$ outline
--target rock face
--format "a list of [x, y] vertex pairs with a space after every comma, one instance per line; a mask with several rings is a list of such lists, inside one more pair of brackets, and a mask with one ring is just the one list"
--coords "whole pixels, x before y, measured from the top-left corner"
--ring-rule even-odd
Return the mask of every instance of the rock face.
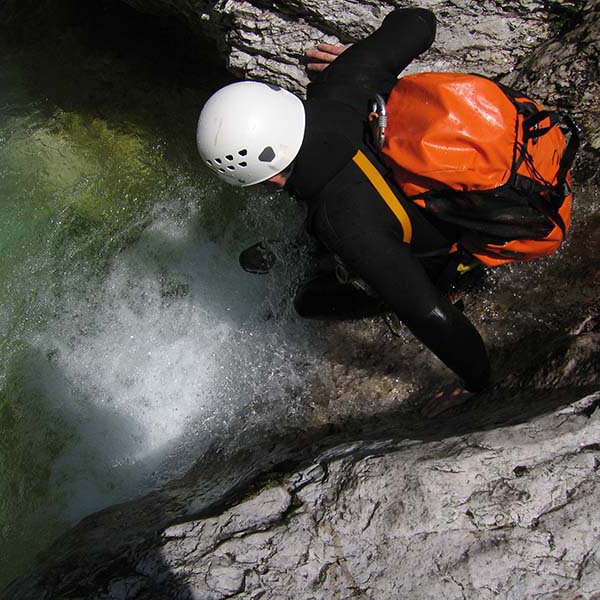
[[149, 582], [164, 581], [169, 597], [222, 599], [231, 597], [312, 599], [317, 598], [544, 598], [582, 591], [587, 597], [600, 592], [600, 532], [592, 516], [600, 498], [600, 410], [600, 394], [595, 394], [551, 415], [523, 425], [425, 444], [363, 443], [336, 448], [277, 485], [214, 518], [197, 520], [168, 528], [162, 533], [159, 546], [139, 558], [137, 578], [128, 580], [142, 590]]
[[600, 499], [600, 322], [595, 306], [576, 326], [547, 345], [545, 353], [524, 361], [491, 392], [438, 418], [426, 419], [420, 412], [420, 402], [363, 423], [359, 432], [346, 428], [304, 444], [299, 440], [260, 447], [233, 457], [200, 462], [186, 477], [149, 496], [89, 516], [55, 543], [34, 573], [13, 582], [0, 597], [9, 600], [50, 600], [56, 598], [81, 598], [103, 600], [171, 598], [213, 600], [229, 598], [267, 599], [394, 598], [504, 599], [597, 598], [600, 593], [600, 527], [596, 508]]
[[439, 18], [439, 29], [435, 47], [423, 59], [410, 66], [412, 70], [434, 69], [479, 71], [489, 75], [505, 74], [512, 70], [521, 58], [528, 57], [534, 49], [557, 34], [566, 18], [578, 12], [577, 3], [566, 1], [554, 3], [551, 11], [544, 0], [487, 0], [483, 3], [469, 0], [424, 0], [418, 3], [404, 1], [386, 2], [343, 0], [294, 0], [290, 2], [266, 2], [262, 0], [222, 0], [217, 2], [182, 0], [125, 0], [142, 11], [167, 12], [182, 16], [195, 28], [201, 29], [219, 40], [232, 70], [244, 77], [270, 80], [302, 91], [307, 83], [305, 71], [298, 60], [307, 48], [322, 40], [352, 42], [364, 37], [373, 31], [393, 8], [417, 5], [433, 10]]
[[362, 598], [536, 599], [565, 597], [594, 598], [600, 593], [600, 529], [596, 515], [600, 494], [600, 391], [553, 413], [522, 424], [427, 442], [386, 440], [346, 444], [321, 453], [309, 465], [275, 481], [250, 498], [216, 515], [191, 519], [129, 543], [127, 549], [111, 555], [109, 540], [117, 541], [114, 513], [124, 509], [113, 509], [63, 539], [54, 549], [45, 570], [36, 578], [22, 578], [5, 591], [6, 599], [92, 598], [96, 599], [163, 598], [221, 600], [226, 598], [299, 599]]
[[305, 51], [320, 41], [348, 43], [361, 39], [373, 31], [393, 8], [417, 5], [434, 11], [438, 19], [438, 33], [433, 47], [409, 67], [406, 72], [429, 70], [477, 72], [500, 79], [531, 94], [543, 103], [568, 110], [584, 129], [583, 152], [580, 177], [596, 178], [600, 152], [600, 104], [597, 100], [600, 92], [600, 1], [558, 0], [554, 2], [543, 0], [423, 0], [417, 3], [400, 0], [384, 2], [345, 0], [294, 0], [290, 2], [268, 2], [264, 0], [194, 0], [124, 0], [138, 9], [147, 12], [177, 14], [194, 28], [218, 40], [230, 71], [243, 78], [270, 81], [302, 94], [308, 80], [301, 60]]
[[546, 104], [559, 107], [569, 112], [584, 132], [582, 148], [584, 157], [580, 162], [580, 178], [594, 178], [598, 181], [598, 163], [600, 156], [600, 104], [597, 100], [600, 96], [600, 2], [587, 2], [582, 12], [568, 25], [572, 28], [562, 35], [541, 45], [521, 65], [519, 70], [505, 78], [506, 83], [526, 89], [534, 97], [539, 98]]

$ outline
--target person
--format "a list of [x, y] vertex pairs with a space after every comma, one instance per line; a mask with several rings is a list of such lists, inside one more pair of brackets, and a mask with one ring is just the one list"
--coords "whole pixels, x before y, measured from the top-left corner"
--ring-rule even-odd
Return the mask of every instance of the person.
[[317, 61], [308, 66], [317, 74], [307, 88], [307, 97], [304, 101], [276, 86], [250, 82], [238, 82], [216, 92], [203, 107], [198, 123], [197, 138], [200, 155], [217, 175], [232, 184], [245, 186], [266, 182], [283, 188], [307, 205], [307, 229], [346, 271], [366, 283], [362, 287], [343, 284], [333, 271], [322, 273], [301, 285], [294, 300], [297, 313], [306, 318], [362, 318], [391, 310], [425, 346], [461, 379], [447, 394], [451, 399], [463, 396], [463, 390], [476, 394], [490, 386], [491, 370], [484, 342], [472, 322], [448, 299], [447, 290], [440, 283], [451, 259], [448, 251], [458, 239], [458, 230], [409, 202], [387, 174], [387, 170], [372, 142], [366, 113], [375, 94], [387, 97], [401, 72], [434, 42], [437, 21], [433, 13], [419, 7], [393, 10], [374, 33], [346, 49], [336, 46], [322, 45], [306, 54]]

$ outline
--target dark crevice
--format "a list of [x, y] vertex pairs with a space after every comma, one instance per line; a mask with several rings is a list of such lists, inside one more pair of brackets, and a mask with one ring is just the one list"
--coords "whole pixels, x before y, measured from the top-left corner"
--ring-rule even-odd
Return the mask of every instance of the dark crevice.
[[[121, 0], [89, 0], [85, 2], [74, 0], [5, 0], [0, 6], [0, 50], [22, 66], [32, 97], [46, 98], [50, 106], [108, 119], [117, 111], [133, 122], [143, 119], [155, 94], [158, 113], [182, 109], [176, 103], [181, 96], [197, 96], [192, 115], [182, 115], [185, 125], [193, 127], [201, 101], [211, 92], [231, 79], [215, 43], [193, 31], [180, 19], [170, 16], [157, 16], [140, 13]], [[172, 108], [168, 102], [168, 94], [173, 97]]]
[[555, 0], [548, 0], [546, 3], [546, 10], [553, 18], [557, 28], [556, 35], [561, 36], [579, 26], [584, 20], [584, 3], [577, 0], [565, 1], [559, 2]]
[[184, 77], [188, 86], [202, 79], [208, 67], [224, 70], [225, 64], [216, 47], [215, 43], [193, 31], [184, 21], [175, 16], [157, 16], [139, 12], [121, 0], [90, 0], [83, 2], [76, 0], [4, 0], [0, 5], [0, 30], [5, 41], [13, 47], [23, 47], [53, 41], [56, 51], [66, 39], [72, 36], [79, 36], [86, 39], [89, 51], [96, 50], [102, 52], [110, 48], [119, 56], [126, 55], [133, 59], [142, 59], [149, 68], [163, 68], [165, 77]]
[[514, 475], [517, 477], [522, 477], [523, 475], [527, 474], [529, 470], [528, 467], [521, 465], [517, 465], [513, 470]]
[[[593, 417], [592, 416], [595, 412], [600, 406], [600, 397], [598, 397], [594, 402], [590, 403], [590, 405], [584, 408], [581, 412], [581, 413], [589, 418]], [[588, 448], [587, 445], [586, 448]]]

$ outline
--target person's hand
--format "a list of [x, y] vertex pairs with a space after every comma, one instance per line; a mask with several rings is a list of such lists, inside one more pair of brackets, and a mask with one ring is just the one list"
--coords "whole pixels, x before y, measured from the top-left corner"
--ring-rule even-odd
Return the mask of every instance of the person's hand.
[[475, 396], [475, 394], [464, 389], [459, 385], [455, 383], [446, 386], [433, 395], [435, 396], [424, 403], [421, 409], [421, 415], [427, 418], [433, 418], [454, 408], [463, 405]]
[[322, 71], [328, 67], [334, 60], [346, 50], [349, 46], [327, 44], [325, 43], [319, 43], [316, 49], [311, 49], [306, 52], [306, 56], [310, 59], [314, 59], [321, 62], [310, 62], [306, 65], [308, 69], [314, 71]]

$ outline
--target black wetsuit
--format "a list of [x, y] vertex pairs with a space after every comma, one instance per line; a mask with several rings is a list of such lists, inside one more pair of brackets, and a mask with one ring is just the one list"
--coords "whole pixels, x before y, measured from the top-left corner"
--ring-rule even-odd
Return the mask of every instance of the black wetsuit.
[[461, 377], [467, 390], [479, 391], [488, 385], [490, 373], [485, 347], [479, 334], [466, 317], [452, 305], [434, 283], [443, 265], [439, 256], [455, 241], [454, 232], [405, 199], [398, 188], [388, 181], [410, 219], [413, 233], [409, 244], [403, 241], [403, 227], [365, 174], [352, 159], [360, 149], [383, 175], [387, 170], [367, 142], [366, 121], [369, 101], [377, 93], [387, 96], [401, 71], [417, 56], [428, 48], [434, 40], [436, 23], [433, 13], [420, 9], [399, 9], [389, 14], [379, 29], [369, 37], [348, 49], [309, 86], [305, 106], [307, 119], [305, 137], [286, 188], [294, 195], [308, 204], [308, 230], [332, 253], [338, 256], [349, 270], [365, 281], [380, 298], [374, 299], [348, 285], [342, 286], [330, 275], [323, 275], [300, 288], [296, 300], [297, 311], [304, 317], [323, 318], [342, 316], [360, 317], [376, 313], [382, 302], [397, 314], [410, 330], [450, 368]]

